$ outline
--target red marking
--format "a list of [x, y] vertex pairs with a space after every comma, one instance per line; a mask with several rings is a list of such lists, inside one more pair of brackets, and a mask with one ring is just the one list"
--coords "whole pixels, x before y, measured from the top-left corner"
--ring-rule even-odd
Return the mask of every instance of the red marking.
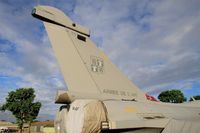
[[156, 98], [147, 94], [145, 94], [147, 100], [153, 101], [157, 101]]

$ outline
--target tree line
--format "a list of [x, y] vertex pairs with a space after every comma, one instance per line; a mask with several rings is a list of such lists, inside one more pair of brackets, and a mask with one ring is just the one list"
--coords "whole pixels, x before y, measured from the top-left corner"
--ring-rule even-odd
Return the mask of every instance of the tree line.
[[[182, 103], [187, 101], [187, 99], [181, 91], [182, 90], [175, 89], [171, 89], [173, 90], [167, 90], [162, 92], [158, 95], [158, 99], [163, 102], [174, 103]], [[190, 97], [189, 101], [198, 100], [200, 100], [200, 95], [197, 95]]]

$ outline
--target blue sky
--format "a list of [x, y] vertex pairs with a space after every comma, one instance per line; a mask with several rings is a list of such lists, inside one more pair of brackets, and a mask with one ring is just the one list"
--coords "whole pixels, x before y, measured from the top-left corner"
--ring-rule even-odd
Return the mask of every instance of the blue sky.
[[57, 1], [47, 0], [36, 0], [34, 1], [20, 0], [14, 2], [11, 0], [1, 0], [0, 3], [0, 93], [0, 104], [3, 103], [8, 92], [17, 88], [24, 87], [31, 87], [35, 88], [36, 94], [36, 101], [42, 102], [43, 106], [40, 112], [39, 118], [48, 115], [52, 116], [48, 118], [53, 118], [57, 107], [54, 103], [54, 97], [57, 89], [66, 89], [66, 85], [61, 74], [45, 30], [41, 21], [36, 19], [31, 16], [31, 9], [38, 4], [54, 6], [62, 10], [74, 21], [91, 29], [91, 39], [96, 42], [97, 46], [107, 53], [110, 58], [134, 83], [146, 92], [152, 95], [157, 96], [161, 91], [169, 89], [181, 89], [188, 98], [193, 95], [200, 94], [200, 27], [200, 0], [159, 0], [114, 0], [116, 1], [108, 0], [61, 0]]

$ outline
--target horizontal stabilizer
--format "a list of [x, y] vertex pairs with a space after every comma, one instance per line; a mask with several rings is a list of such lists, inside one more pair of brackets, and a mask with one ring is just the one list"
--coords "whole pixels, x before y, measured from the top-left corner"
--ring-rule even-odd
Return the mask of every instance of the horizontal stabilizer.
[[70, 103], [72, 102], [69, 95], [68, 95], [67, 91], [63, 90], [58, 90], [55, 98], [55, 103], [59, 104], [63, 104]]

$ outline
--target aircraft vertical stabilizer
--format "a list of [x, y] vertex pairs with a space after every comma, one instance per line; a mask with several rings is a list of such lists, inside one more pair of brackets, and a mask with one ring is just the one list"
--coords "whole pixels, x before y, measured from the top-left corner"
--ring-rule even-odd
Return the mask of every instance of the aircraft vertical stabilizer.
[[137, 87], [125, 76], [124, 76], [103, 52], [91, 41], [89, 31], [87, 28], [81, 26], [76, 24], [66, 16], [59, 10], [52, 7], [44, 6], [39, 6], [34, 9], [33, 16], [43, 20], [46, 29], [49, 37], [62, 72], [66, 83], [68, 87], [68, 93], [70, 94], [70, 98], [74, 99], [81, 98], [92, 98], [104, 100], [109, 99], [120, 99], [129, 100], [146, 101], [145, 94]]

